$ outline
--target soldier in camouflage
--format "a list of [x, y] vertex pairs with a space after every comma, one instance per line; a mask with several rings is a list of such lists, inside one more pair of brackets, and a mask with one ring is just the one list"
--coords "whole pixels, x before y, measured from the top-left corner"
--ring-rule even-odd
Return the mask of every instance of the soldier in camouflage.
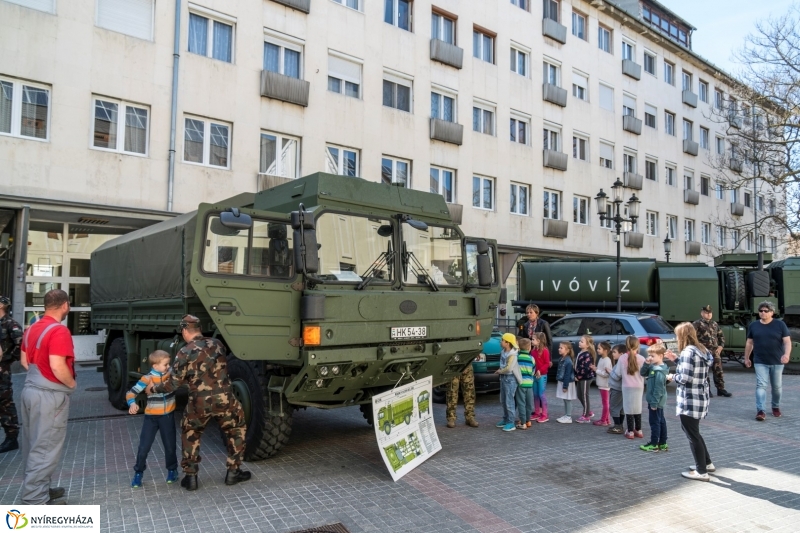
[[713, 380], [719, 396], [728, 397], [733, 396], [725, 388], [724, 377], [720, 355], [723, 350], [725, 341], [724, 336], [718, 324], [712, 320], [713, 316], [713, 310], [709, 304], [701, 308], [701, 319], [695, 321], [693, 325], [697, 333], [698, 339], [701, 343], [713, 353], [714, 359], [714, 363], [712, 368], [713, 374]]
[[18, 440], [19, 428], [16, 407], [13, 400], [13, 394], [11, 374], [11, 366], [13, 362], [20, 360], [20, 348], [23, 332], [19, 324], [11, 318], [9, 311], [11, 304], [10, 300], [4, 296], [0, 296], [0, 422], [5, 434], [5, 439], [0, 446], [0, 453], [8, 452], [19, 448]]
[[447, 405], [446, 408], [447, 428], [455, 428], [459, 387], [460, 387], [463, 399], [466, 424], [471, 427], [478, 427], [478, 423], [475, 417], [475, 403], [476, 397], [474, 375], [471, 362], [461, 373], [452, 379], [447, 391], [446, 400]]
[[251, 473], [240, 469], [245, 449], [245, 439], [246, 427], [244, 411], [240, 403], [233, 395], [227, 372], [226, 349], [219, 340], [202, 336], [199, 318], [186, 314], [179, 325], [186, 344], [178, 353], [174, 362], [171, 380], [155, 387], [148, 385], [147, 392], [170, 392], [184, 385], [189, 389], [188, 403], [181, 423], [182, 431], [182, 465], [185, 475], [180, 484], [189, 491], [198, 489], [197, 477], [201, 439], [203, 431], [211, 419], [215, 419], [225, 437], [228, 450], [226, 484], [231, 485], [251, 479]]

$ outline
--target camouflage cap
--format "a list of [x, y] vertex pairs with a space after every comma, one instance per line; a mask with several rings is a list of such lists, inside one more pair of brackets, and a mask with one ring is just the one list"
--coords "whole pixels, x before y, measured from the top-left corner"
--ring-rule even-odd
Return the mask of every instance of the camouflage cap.
[[183, 329], [189, 327], [200, 329], [200, 319], [193, 315], [188, 314], [183, 316], [179, 325], [180, 329]]
[[703, 307], [702, 306], [701, 311], [702, 311], [710, 313], [714, 313], [713, 312], [711, 305], [707, 305]]

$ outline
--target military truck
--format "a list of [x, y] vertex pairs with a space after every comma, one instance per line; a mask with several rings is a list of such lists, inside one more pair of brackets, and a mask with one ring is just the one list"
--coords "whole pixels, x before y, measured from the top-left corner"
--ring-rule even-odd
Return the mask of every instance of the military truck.
[[248, 420], [246, 460], [262, 460], [276, 453], [290, 436], [293, 409], [311, 407], [326, 409], [359, 405], [370, 424], [372, 419], [371, 398], [403, 381], [431, 376], [435, 385], [449, 381], [471, 362], [491, 333], [495, 311], [501, 300], [495, 241], [464, 236], [440, 195], [365, 180], [319, 173], [285, 183], [256, 194], [243, 194], [215, 203], [200, 204], [197, 210], [111, 240], [91, 255], [92, 327], [107, 330], [106, 341], [98, 346], [111, 404], [125, 410], [125, 392], [149, 367], [146, 355], [158, 348], [174, 354], [184, 345], [175, 328], [185, 313], [200, 317], [203, 333], [221, 340], [228, 349], [228, 373]]
[[386, 434], [389, 435], [393, 427], [405, 422], [405, 424], [410, 424], [411, 418], [413, 414], [413, 398], [407, 397], [393, 403], [387, 404], [379, 409], [377, 421], [379, 426], [383, 429]]
[[[713, 267], [702, 263], [669, 263], [646, 259], [629, 259], [621, 263], [622, 312], [659, 314], [672, 325], [685, 321], [698, 320], [701, 306], [710, 305], [726, 339], [724, 357], [742, 362], [748, 324], [757, 318], [758, 302], [769, 300], [777, 306], [779, 318], [785, 321], [792, 334], [793, 345], [790, 366], [800, 369], [800, 258], [793, 257], [773, 263], [771, 254], [762, 253], [756, 254], [725, 254], [715, 258]], [[606, 259], [594, 260], [526, 260], [518, 264], [519, 299], [512, 302], [516, 312], [523, 313], [526, 305], [536, 303], [542, 310], [543, 316], [556, 318], [570, 312], [616, 311], [616, 263]]]

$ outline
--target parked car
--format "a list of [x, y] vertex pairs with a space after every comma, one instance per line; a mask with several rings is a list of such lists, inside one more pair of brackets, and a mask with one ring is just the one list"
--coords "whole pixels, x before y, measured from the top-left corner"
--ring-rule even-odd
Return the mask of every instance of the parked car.
[[[473, 360], [472, 365], [475, 378], [475, 387], [477, 393], [481, 393], [498, 391], [500, 387], [499, 382], [499, 375], [493, 373], [499, 368], [500, 354], [501, 350], [500, 341], [503, 333], [499, 331], [493, 331], [489, 340], [484, 343], [482, 352]], [[444, 384], [433, 388], [433, 401], [437, 403], [445, 403], [448, 384]]]
[[660, 315], [628, 313], [574, 313], [553, 322], [550, 326], [553, 339], [551, 354], [552, 365], [549, 374], [555, 376], [560, 358], [558, 351], [559, 344], [564, 341], [572, 343], [576, 356], [579, 351], [578, 342], [583, 335], [591, 335], [596, 345], [603, 341], [609, 342], [612, 346], [616, 344], [624, 344], [627, 335], [635, 335], [639, 338], [640, 346], [640, 354], [646, 357], [647, 347], [661, 340], [672, 350], [677, 353], [677, 340], [673, 329]]

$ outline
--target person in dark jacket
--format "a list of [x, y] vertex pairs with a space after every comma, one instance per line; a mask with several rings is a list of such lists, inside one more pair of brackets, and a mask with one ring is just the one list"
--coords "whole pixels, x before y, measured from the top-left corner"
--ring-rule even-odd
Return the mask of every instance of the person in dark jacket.
[[[527, 320], [519, 324], [519, 336], [533, 340], [535, 333], [543, 333], [546, 338], [546, 346], [549, 350], [552, 345], [552, 335], [548, 322], [543, 319], [539, 318], [540, 310], [538, 306], [534, 304], [529, 304], [526, 309]], [[540, 372], [546, 373], [544, 369], [539, 369]]]

